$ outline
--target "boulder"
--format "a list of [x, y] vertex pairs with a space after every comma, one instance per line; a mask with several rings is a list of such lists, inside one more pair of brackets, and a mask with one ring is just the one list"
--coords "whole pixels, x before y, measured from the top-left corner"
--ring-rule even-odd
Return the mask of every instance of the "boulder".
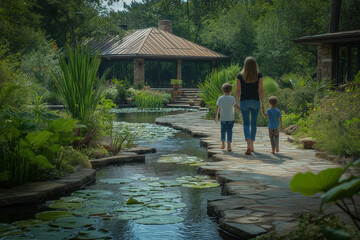
[[297, 125], [292, 125], [288, 126], [288, 127], [284, 129], [285, 134], [290, 135], [292, 135], [297, 131], [298, 127]]
[[300, 139], [299, 143], [302, 144], [303, 144], [305, 150], [306, 149], [314, 149], [314, 145], [316, 142], [313, 138], [309, 137], [304, 138]]

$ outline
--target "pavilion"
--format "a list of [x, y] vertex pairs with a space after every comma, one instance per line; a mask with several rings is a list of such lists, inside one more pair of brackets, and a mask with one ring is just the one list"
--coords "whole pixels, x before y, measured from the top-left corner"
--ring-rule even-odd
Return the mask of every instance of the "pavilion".
[[[198, 63], [205, 62], [209, 63], [209, 67], [206, 69], [207, 73], [214, 69], [217, 61], [225, 60], [229, 60], [228, 56], [222, 54], [180, 37], [172, 34], [172, 22], [168, 20], [163, 20], [158, 22], [158, 28], [151, 27], [149, 28], [136, 30], [125, 35], [123, 39], [116, 37], [96, 42], [89, 42], [90, 48], [99, 50], [100, 55], [106, 67], [110, 67], [114, 68], [113, 64], [119, 61], [128, 61], [130, 67], [126, 66], [122, 71], [128, 72], [132, 64], [134, 85], [153, 79], [152, 82], [156, 87], [170, 85], [170, 78], [182, 79], [185, 85], [195, 85], [199, 79], [197, 72], [198, 70]], [[172, 62], [174, 66], [174, 72], [167, 75], [167, 80], [161, 72], [160, 62]], [[156, 64], [153, 67], [152, 76], [148, 76], [146, 72], [146, 64], [148, 60]], [[189, 63], [192, 67], [196, 66], [195, 74], [189, 72], [189, 68], [185, 68], [184, 63]], [[184, 74], [193, 74], [191, 79], [195, 78], [196, 83], [190, 83], [188, 79], [184, 79]]]

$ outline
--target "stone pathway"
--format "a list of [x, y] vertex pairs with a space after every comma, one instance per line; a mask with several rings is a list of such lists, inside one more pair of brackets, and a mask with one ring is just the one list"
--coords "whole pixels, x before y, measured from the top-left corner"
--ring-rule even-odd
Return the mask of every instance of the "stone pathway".
[[[223, 184], [223, 194], [227, 195], [220, 199], [208, 201], [208, 210], [219, 218], [219, 228], [243, 239], [249, 239], [261, 234], [272, 231], [283, 233], [293, 228], [299, 215], [319, 209], [320, 200], [318, 195], [310, 197], [306, 197], [298, 193], [294, 194], [289, 188], [289, 183], [294, 175], [298, 172], [304, 172], [311, 171], [316, 173], [326, 168], [339, 167], [339, 165], [324, 159], [316, 158], [314, 150], [297, 149], [294, 144], [287, 142], [287, 136], [282, 133], [280, 135], [280, 154], [272, 155], [268, 133], [268, 129], [264, 127], [258, 128], [255, 146], [255, 152], [250, 156], [245, 156], [246, 144], [243, 135], [242, 125], [236, 123], [233, 130], [233, 151], [229, 152], [220, 149], [220, 125], [211, 120], [204, 120], [205, 112], [193, 112], [182, 114], [165, 116], [156, 119], [156, 123], [169, 126], [186, 131], [195, 137], [201, 137], [201, 145], [207, 147], [208, 155], [214, 161], [205, 166], [198, 167], [198, 172], [216, 176], [217, 180]], [[341, 213], [337, 208], [333, 207], [326, 211]]]

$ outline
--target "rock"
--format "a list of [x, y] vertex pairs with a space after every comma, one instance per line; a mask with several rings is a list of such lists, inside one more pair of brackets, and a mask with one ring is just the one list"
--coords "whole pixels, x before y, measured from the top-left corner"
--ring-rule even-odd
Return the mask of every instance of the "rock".
[[303, 144], [305, 150], [306, 149], [314, 149], [314, 145], [316, 142], [313, 138], [309, 137], [301, 139], [300, 139], [299, 143], [302, 144]]
[[236, 236], [240, 236], [241, 239], [248, 239], [253, 238], [259, 235], [263, 234], [267, 232], [267, 230], [257, 225], [253, 224], [246, 224], [236, 223], [224, 221], [225, 222], [220, 223], [220, 228], [225, 231], [230, 233]]
[[292, 135], [297, 131], [298, 127], [297, 125], [290, 125], [290, 126], [284, 129], [285, 134], [290, 135]]

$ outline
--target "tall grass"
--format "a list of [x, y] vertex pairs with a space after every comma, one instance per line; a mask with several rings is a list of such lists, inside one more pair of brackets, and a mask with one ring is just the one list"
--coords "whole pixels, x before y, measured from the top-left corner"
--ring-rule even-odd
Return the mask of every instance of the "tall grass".
[[160, 92], [148, 90], [140, 90], [136, 92], [135, 97], [135, 103], [137, 108], [144, 109], [150, 109], [148, 108], [158, 109], [163, 107], [163, 105], [164, 99], [163, 101], [163, 96]]
[[102, 97], [105, 87], [103, 83], [105, 78], [109, 71], [106, 71], [99, 79], [97, 75], [100, 63], [100, 58], [98, 52], [92, 53], [91, 52], [88, 47], [82, 48], [84, 47], [79, 46], [72, 49], [68, 44], [65, 48], [65, 55], [59, 55], [60, 70], [54, 70], [52, 71], [55, 82], [60, 94], [60, 98], [68, 114], [79, 121], [84, 124], [88, 123], [91, 119]]

